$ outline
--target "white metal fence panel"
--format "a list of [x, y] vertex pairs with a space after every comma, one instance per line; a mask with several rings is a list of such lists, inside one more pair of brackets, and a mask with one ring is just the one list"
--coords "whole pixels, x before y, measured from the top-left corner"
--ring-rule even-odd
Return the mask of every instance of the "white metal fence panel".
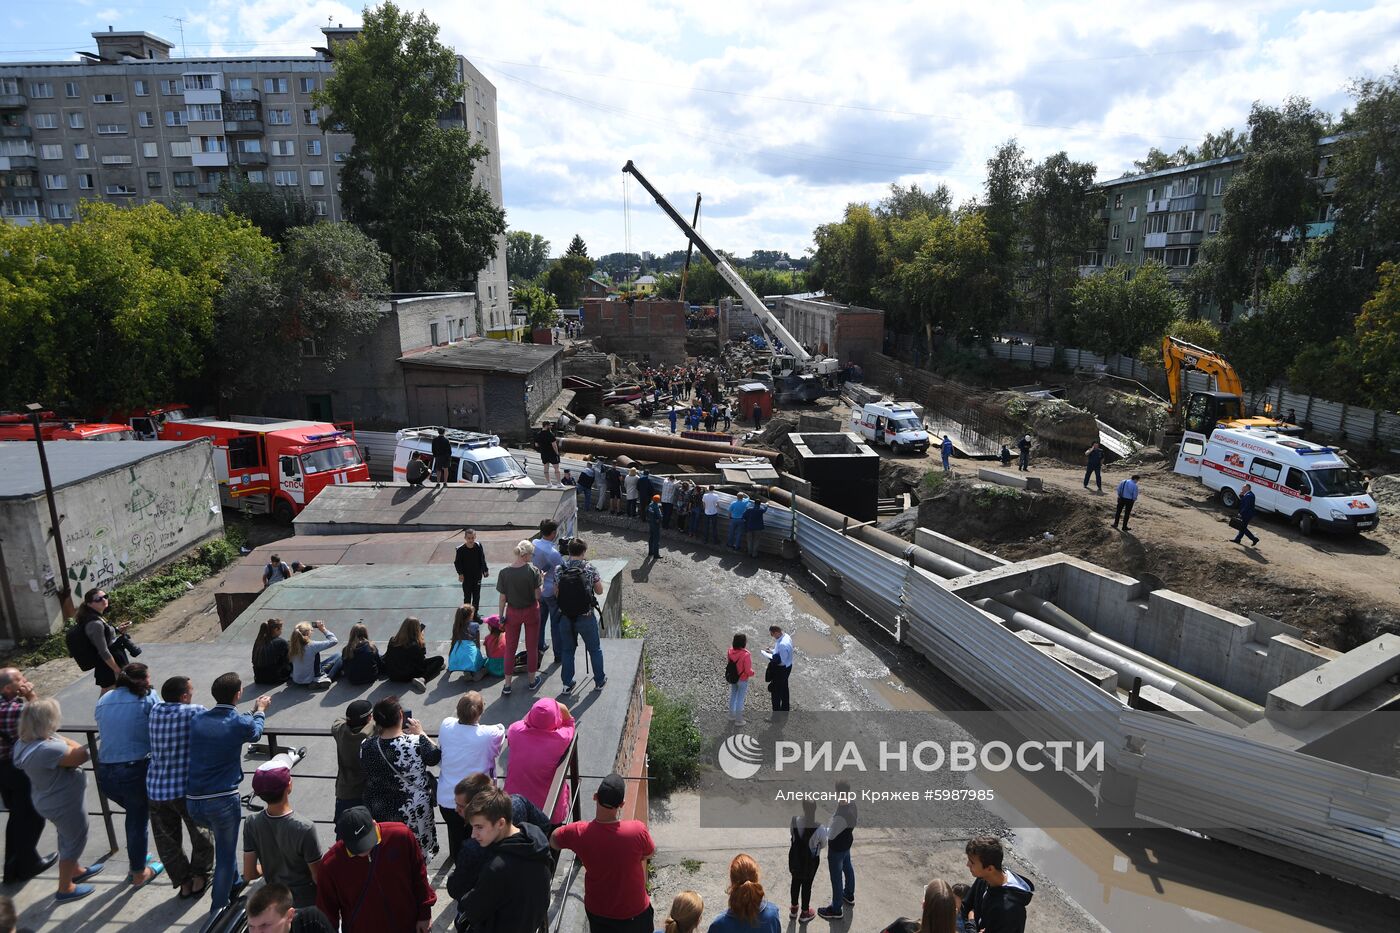
[[396, 435], [391, 432], [377, 432], [356, 430], [355, 439], [368, 460], [371, 479], [385, 481], [393, 480], [392, 468], [396, 444]]
[[805, 562], [817, 565], [815, 572], [830, 583], [833, 576], [839, 576], [841, 596], [889, 630], [896, 631], [901, 610], [905, 577], [909, 569], [908, 565], [836, 531], [799, 512], [796, 516], [797, 526], [797, 540]]

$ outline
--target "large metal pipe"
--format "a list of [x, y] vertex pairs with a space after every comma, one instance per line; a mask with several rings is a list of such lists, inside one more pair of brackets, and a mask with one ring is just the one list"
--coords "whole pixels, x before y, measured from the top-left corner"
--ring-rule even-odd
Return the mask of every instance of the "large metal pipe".
[[[1024, 618], [1016, 620], [1024, 628], [1040, 632], [1038, 627], [1047, 623], [1060, 632], [1115, 656], [1121, 663], [1156, 673], [1156, 677], [1144, 681], [1212, 712], [1230, 712], [1232, 721], [1241, 716], [1253, 722], [1263, 716], [1263, 707], [1099, 633], [1051, 602], [1024, 590], [1012, 590], [991, 598], [1001, 607]], [[941, 577], [954, 578], [974, 574], [974, 570], [867, 524], [850, 530], [850, 536]], [[836, 529], [846, 527], [850, 518], [776, 487], [769, 487], [770, 497]], [[1116, 664], [1107, 664], [1127, 676], [1142, 676]], [[974, 602], [980, 606], [986, 600]]]
[[596, 425], [578, 424], [575, 429], [579, 435], [630, 444], [652, 447], [664, 447], [689, 450], [697, 450], [720, 453], [728, 457], [758, 457], [772, 460], [782, 457], [779, 452], [765, 449], [738, 446], [722, 443], [615, 427], [604, 427]]
[[737, 455], [732, 452], [716, 452], [619, 443], [607, 440], [582, 437], [568, 437], [560, 440], [561, 451], [565, 453], [586, 454], [615, 459], [629, 457], [636, 461], [653, 462], [714, 468], [720, 460], [735, 459]]

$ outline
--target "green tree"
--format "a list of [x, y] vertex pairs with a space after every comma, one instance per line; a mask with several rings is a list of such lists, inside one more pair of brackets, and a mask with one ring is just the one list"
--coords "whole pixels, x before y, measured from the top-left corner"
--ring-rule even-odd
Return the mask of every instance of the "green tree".
[[575, 234], [566, 250], [566, 257], [583, 258], [588, 259], [588, 250], [585, 242], [579, 234]]
[[949, 213], [951, 209], [952, 196], [947, 184], [940, 183], [931, 191], [925, 191], [916, 183], [911, 183], [907, 188], [896, 183], [890, 185], [890, 193], [876, 206], [876, 214], [883, 218], [909, 219], [919, 212], [932, 216]]
[[982, 209], [997, 280], [997, 301], [999, 306], [1011, 310], [1016, 300], [1015, 285], [1023, 239], [1021, 219], [1032, 164], [1016, 140], [1011, 139], [1001, 145], [988, 161]]
[[513, 230], [506, 233], [507, 245], [507, 268], [512, 282], [523, 282], [533, 279], [547, 268], [549, 257], [549, 242], [539, 235], [520, 230]]
[[1147, 344], [1160, 342], [1163, 334], [1182, 313], [1183, 300], [1170, 283], [1164, 267], [1157, 262], [1148, 262], [1131, 271], [1124, 266], [1107, 269], [1081, 279], [1072, 289], [1073, 333], [1078, 344], [1102, 356], [1130, 354]]
[[310, 201], [296, 188], [278, 188], [237, 178], [232, 181], [224, 181], [218, 189], [217, 202], [219, 211], [244, 216], [266, 236], [280, 245], [285, 241], [288, 231], [317, 222], [318, 218]]
[[1248, 138], [1231, 127], [1227, 127], [1218, 132], [1208, 132], [1195, 154], [1195, 161], [1207, 161], [1247, 151], [1249, 143]]
[[559, 307], [572, 307], [576, 305], [585, 282], [594, 272], [594, 261], [588, 257], [586, 244], [577, 233], [573, 238], [564, 256], [550, 265], [545, 277], [545, 288], [557, 298]]
[[974, 210], [955, 214], [916, 214], [910, 221], [893, 221], [891, 235], [895, 252], [909, 254], [909, 259], [895, 258], [891, 275], [892, 285], [924, 330], [930, 349], [935, 345], [938, 332], [963, 342], [990, 335], [996, 326], [995, 307], [996, 283], [993, 256], [982, 212]]
[[530, 328], [547, 328], [557, 323], [557, 312], [559, 305], [554, 296], [536, 285], [526, 285], [516, 289], [513, 298], [516, 305], [525, 309]]
[[[36, 400], [80, 414], [108, 408], [165, 403], [204, 380], [208, 361], [224, 349], [214, 342], [217, 302], [232, 271], [275, 269], [276, 246], [241, 216], [168, 209], [156, 203], [128, 209], [98, 202], [86, 202], [72, 225], [0, 226], [0, 405], [15, 406]], [[262, 334], [242, 334], [238, 339], [251, 343], [264, 339]]]
[[1277, 324], [1268, 313], [1255, 313], [1233, 321], [1224, 335], [1223, 354], [1235, 369], [1246, 389], [1256, 391], [1264, 390], [1284, 374], [1296, 355], [1285, 342], [1278, 339]]
[[[1400, 163], [1400, 67], [1383, 77], [1362, 79], [1352, 83], [1351, 92], [1356, 101], [1352, 110], [1342, 118], [1342, 132], [1335, 146], [1330, 171], [1336, 178], [1335, 205], [1338, 217], [1336, 232], [1350, 259], [1349, 265], [1359, 264], [1372, 277], [1380, 263], [1400, 260], [1400, 188], [1394, 175]], [[1367, 290], [1374, 287], [1374, 277], [1366, 283]]]
[[1368, 400], [1371, 405], [1393, 411], [1400, 410], [1400, 265], [1388, 261], [1379, 269], [1379, 285], [1371, 299], [1365, 304], [1355, 326], [1355, 340], [1350, 344], [1355, 366], [1361, 373]]
[[438, 28], [421, 13], [414, 17], [387, 2], [365, 12], [363, 29], [355, 39], [335, 46], [335, 70], [314, 100], [329, 111], [324, 124], [332, 130], [352, 133], [355, 140], [341, 173], [342, 197], [348, 217], [378, 242], [391, 259], [394, 290], [458, 288], [468, 285], [496, 252], [496, 238], [504, 233], [504, 213], [474, 178], [476, 166], [488, 153], [465, 129], [439, 126], [439, 118], [463, 99], [463, 86], [457, 81], [457, 56], [438, 41]]
[[1197, 160], [1196, 153], [1186, 146], [1182, 146], [1174, 153], [1167, 153], [1155, 147], [1151, 147], [1147, 156], [1141, 160], [1135, 160], [1133, 164], [1139, 173], [1146, 173], [1158, 171], [1169, 168], [1188, 165]]
[[1077, 259], [1086, 252], [1098, 236], [1101, 226], [1095, 217], [1103, 198], [1092, 191], [1096, 169], [1092, 163], [1074, 162], [1063, 151], [1047, 157], [1031, 171], [1021, 217], [1026, 246], [1020, 276], [1024, 284], [1026, 299], [1039, 333], [1054, 336], [1061, 313], [1067, 309], [1072, 288], [1078, 279]]
[[869, 206], [864, 204], [849, 204], [840, 223], [820, 225], [814, 232], [816, 251], [813, 266], [813, 286], [822, 288], [842, 302], [866, 305], [872, 304], [880, 274], [880, 244], [881, 236], [879, 220]]

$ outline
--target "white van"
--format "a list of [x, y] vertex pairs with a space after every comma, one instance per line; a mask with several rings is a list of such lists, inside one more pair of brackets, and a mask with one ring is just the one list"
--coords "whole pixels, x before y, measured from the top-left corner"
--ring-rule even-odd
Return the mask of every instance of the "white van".
[[1251, 484], [1256, 497], [1256, 509], [1290, 516], [1305, 536], [1319, 529], [1358, 532], [1374, 529], [1378, 523], [1378, 506], [1366, 491], [1361, 474], [1344, 460], [1336, 450], [1268, 429], [1218, 428], [1208, 437], [1195, 432], [1185, 432], [1174, 469], [1177, 473], [1199, 477], [1208, 488], [1218, 491], [1224, 506], [1237, 508], [1240, 488], [1246, 483]]
[[852, 431], [878, 444], [886, 445], [894, 452], [908, 451], [915, 453], [924, 453], [929, 448], [930, 438], [918, 416], [909, 408], [899, 402], [882, 401], [865, 405], [852, 411]]
[[[498, 436], [453, 429], [443, 429], [451, 447], [452, 453], [449, 475], [452, 481], [512, 486], [531, 486], [535, 485], [517, 461], [501, 444]], [[423, 460], [431, 469], [433, 440], [441, 429], [435, 425], [403, 429], [397, 432], [393, 470], [394, 480], [406, 480], [409, 460], [414, 459]]]

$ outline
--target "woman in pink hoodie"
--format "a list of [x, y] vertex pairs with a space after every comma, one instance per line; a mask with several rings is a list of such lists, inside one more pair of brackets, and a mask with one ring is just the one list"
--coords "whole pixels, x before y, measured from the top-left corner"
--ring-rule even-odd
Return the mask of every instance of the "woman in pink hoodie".
[[732, 646], [727, 655], [726, 676], [730, 688], [729, 711], [729, 718], [735, 725], [744, 725], [743, 712], [749, 685], [749, 679], [754, 675], [751, 654], [746, 648], [747, 640], [745, 633], [734, 634]]
[[[507, 731], [508, 767], [505, 784], [505, 793], [522, 795], [543, 810], [556, 769], [575, 735], [575, 723], [568, 707], [550, 698], [543, 698], [536, 701], [524, 719], [511, 725]], [[556, 823], [566, 821], [569, 810], [569, 786], [564, 783], [550, 819]]]

